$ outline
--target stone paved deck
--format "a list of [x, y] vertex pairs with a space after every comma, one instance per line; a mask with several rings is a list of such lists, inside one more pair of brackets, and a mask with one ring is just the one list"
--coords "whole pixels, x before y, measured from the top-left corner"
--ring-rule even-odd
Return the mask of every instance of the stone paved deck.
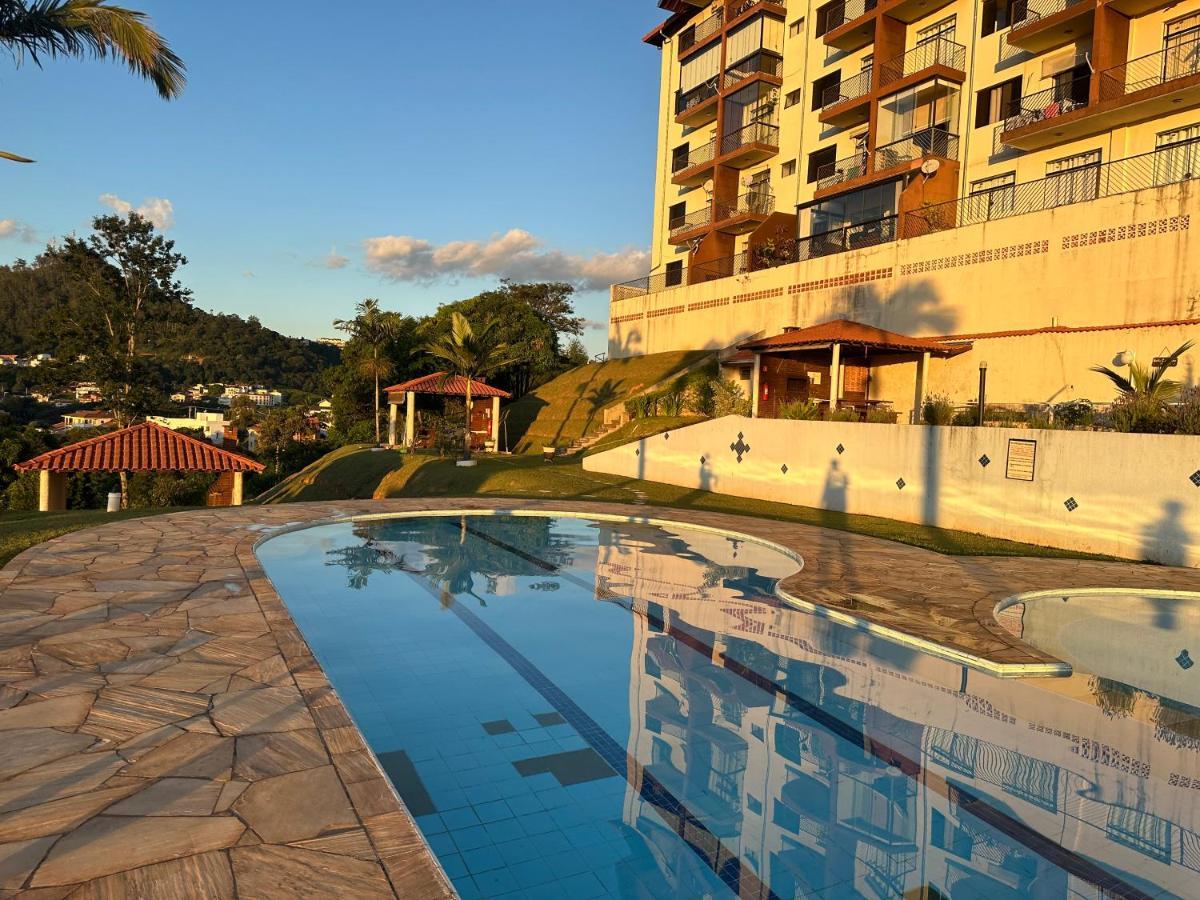
[[1200, 574], [1188, 570], [1086, 561], [946, 557], [877, 539], [739, 516], [583, 502], [399, 501], [312, 504], [173, 514], [119, 523], [71, 534], [25, 552], [0, 572], [0, 898], [220, 897], [449, 897], [453, 891], [253, 555], [253, 544], [278, 527], [357, 514], [452, 508], [535, 508], [650, 516], [741, 531], [786, 545], [805, 556], [806, 568], [783, 585], [794, 596], [1006, 666], [1046, 661], [998, 625], [990, 613], [996, 601], [1027, 590], [1093, 587], [1200, 589]]

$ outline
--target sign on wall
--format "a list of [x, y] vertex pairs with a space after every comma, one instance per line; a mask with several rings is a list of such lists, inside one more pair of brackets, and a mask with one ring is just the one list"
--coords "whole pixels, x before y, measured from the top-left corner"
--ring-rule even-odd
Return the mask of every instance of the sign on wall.
[[1018, 480], [1030, 482], [1034, 481], [1036, 464], [1037, 440], [1011, 439], [1008, 442], [1008, 452], [1006, 472], [1006, 479]]

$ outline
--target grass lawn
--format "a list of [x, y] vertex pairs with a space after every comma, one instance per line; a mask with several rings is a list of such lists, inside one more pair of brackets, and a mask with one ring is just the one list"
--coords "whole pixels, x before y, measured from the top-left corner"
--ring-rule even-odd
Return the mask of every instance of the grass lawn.
[[690, 416], [682, 417], [657, 416], [634, 419], [610, 433], [587, 449], [584, 454], [586, 456], [671, 430], [704, 421], [703, 417]]
[[812, 525], [875, 536], [947, 554], [1073, 558], [1103, 558], [1095, 556], [869, 516], [850, 514], [717, 494], [658, 483], [583, 471], [579, 458], [548, 462], [533, 456], [481, 457], [475, 468], [456, 468], [454, 461], [416, 453], [406, 458], [404, 466], [385, 477], [375, 494], [377, 498], [394, 497], [485, 496], [545, 499], [574, 499], [628, 503], [646, 503], [660, 506], [737, 514]]
[[372, 445], [349, 445], [331, 452], [261, 495], [255, 502], [281, 502], [328, 501], [354, 499], [370, 499], [382, 479], [402, 464], [404, 456], [399, 451], [373, 449]]
[[110, 514], [103, 510], [81, 510], [49, 513], [29, 512], [0, 512], [0, 568], [27, 548], [67, 533], [112, 522], [178, 511], [180, 507], [128, 510]]

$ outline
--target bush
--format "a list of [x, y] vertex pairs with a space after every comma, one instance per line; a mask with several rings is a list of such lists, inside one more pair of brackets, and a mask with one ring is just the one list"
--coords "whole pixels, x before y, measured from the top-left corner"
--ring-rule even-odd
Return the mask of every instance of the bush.
[[1176, 429], [1175, 417], [1156, 399], [1140, 394], [1121, 396], [1111, 404], [1108, 420], [1115, 431], [1127, 433], [1174, 433]]
[[687, 411], [697, 415], [708, 417], [713, 417], [714, 389], [715, 379], [705, 379], [688, 384], [684, 392], [684, 405]]
[[625, 402], [625, 410], [631, 419], [639, 419], [648, 417], [654, 414], [655, 404], [655, 398], [651, 395], [639, 395]]
[[798, 400], [782, 404], [778, 409], [778, 418], [794, 420], [820, 420], [822, 412], [822, 406], [814, 400]]
[[1177, 433], [1187, 435], [1200, 435], [1200, 387], [1186, 387], [1181, 391], [1177, 404], [1174, 409]]
[[216, 480], [215, 476], [205, 473], [140, 472], [131, 474], [128, 480], [129, 491], [128, 504], [130, 508], [140, 509], [179, 506], [205, 506], [207, 493]]
[[39, 474], [34, 471], [21, 474], [11, 483], [6, 488], [3, 495], [3, 508], [14, 511], [30, 511], [38, 509], [39, 499]]
[[1009, 426], [1028, 422], [1028, 416], [1025, 411], [996, 406], [987, 406], [985, 410], [984, 418], [985, 422], [993, 422]]
[[928, 425], [949, 425], [953, 423], [956, 413], [954, 405], [947, 396], [940, 394], [934, 394], [926, 396], [922, 410], [923, 422]]
[[859, 415], [855, 409], [828, 409], [824, 412], [826, 421], [837, 422], [855, 422], [859, 421]]
[[1091, 401], [1084, 399], [1077, 399], [1057, 404], [1053, 407], [1054, 421], [1062, 427], [1067, 428], [1085, 427], [1092, 425], [1095, 419], [1095, 411]]
[[1028, 426], [1030, 429], [1045, 430], [1061, 430], [1066, 427], [1057, 420], [1053, 418], [1050, 412], [1046, 410], [1037, 410], [1028, 415]]
[[730, 415], [749, 416], [751, 412], [751, 404], [739, 385], [730, 379], [716, 379], [711, 383], [712, 395], [712, 415], [717, 418]]
[[956, 411], [952, 419], [951, 424], [958, 426], [978, 426], [978, 412], [977, 408], [972, 408]]
[[670, 390], [658, 396], [657, 411], [659, 415], [675, 417], [682, 415], [684, 404], [684, 392], [676, 390]]
[[885, 424], [897, 424], [899, 413], [893, 409], [882, 407], [872, 407], [867, 410], [865, 421], [868, 423]]

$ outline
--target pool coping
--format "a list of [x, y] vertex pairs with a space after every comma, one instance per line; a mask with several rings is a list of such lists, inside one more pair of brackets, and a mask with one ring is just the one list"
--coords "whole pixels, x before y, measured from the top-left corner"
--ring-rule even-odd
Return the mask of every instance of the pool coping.
[[[803, 565], [776, 588], [783, 601], [916, 648], [931, 646], [944, 658], [979, 657], [1003, 673], [1048, 661], [1028, 652], [991, 617], [998, 599], [1069, 583], [1114, 584], [1103, 591], [1197, 583], [1195, 571], [1088, 561], [948, 557], [875, 538], [730, 514], [595, 502], [440, 498], [429, 500], [352, 501], [182, 512], [106, 524], [31, 547], [0, 570], [0, 736], [28, 731], [59, 741], [86, 734], [93, 743], [48, 764], [44, 753], [11, 751], [5, 761], [29, 764], [0, 781], [0, 798], [16, 788], [23, 800], [0, 813], [0, 897], [31, 888], [60, 897], [82, 885], [119, 894], [202, 882], [211, 897], [272, 893], [299, 884], [312, 895], [452, 897], [454, 890], [330, 684], [253, 550], [268, 539], [303, 526], [442, 514], [542, 515], [655, 524], [723, 534], [781, 549]], [[187, 775], [235, 798], [195, 817], [109, 812], [127, 797], [138, 799], [184, 776], [170, 772], [141, 779], [125, 772], [178, 737], [236, 747], [249, 735], [267, 742], [311, 731], [322, 761], [268, 774], [240, 774], [236, 766], [218, 775]], [[288, 793], [279, 780], [319, 770], [330, 776], [323, 794], [344, 816], [333, 826], [291, 841], [270, 833], [272, 817], [244, 799]], [[267, 655], [209, 685], [164, 687], [157, 667], [140, 674], [137, 666], [214, 665], [251, 648]], [[64, 777], [61, 764], [88, 756], [114, 764], [111, 778]], [[957, 636], [962, 625], [989, 654], [937, 643], [938, 634]], [[255, 731], [250, 712], [264, 721], [275, 715], [295, 720], [289, 729]], [[113, 857], [112, 828], [143, 836]], [[233, 719], [226, 712], [230, 704], [258, 704]], [[62, 818], [63, 803], [87, 808], [68, 821]], [[169, 710], [173, 705], [194, 706], [189, 714]], [[98, 661], [115, 652], [116, 664]]]

